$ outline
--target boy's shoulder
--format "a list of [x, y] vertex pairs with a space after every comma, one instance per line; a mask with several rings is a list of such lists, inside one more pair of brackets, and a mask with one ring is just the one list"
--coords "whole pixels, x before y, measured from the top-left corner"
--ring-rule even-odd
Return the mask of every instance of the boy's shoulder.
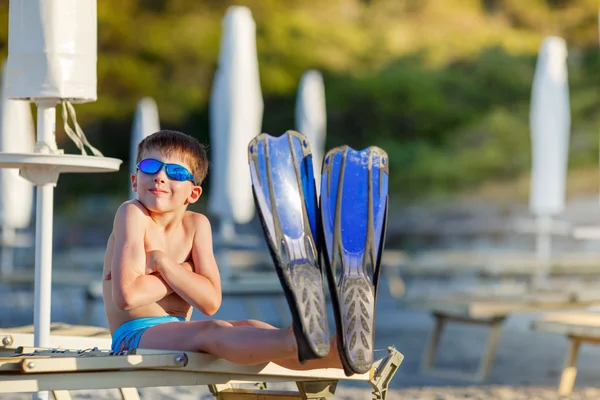
[[184, 215], [184, 219], [190, 223], [196, 225], [196, 226], [201, 225], [206, 225], [210, 226], [210, 224], [209, 220], [204, 214], [192, 211], [186, 210]]
[[134, 199], [123, 202], [120, 207], [121, 208], [128, 210], [138, 210], [142, 212], [146, 215], [149, 215], [148, 211], [144, 205], [138, 200], [137, 199]]
[[195, 236], [198, 235], [206, 239], [208, 236], [212, 237], [212, 231], [210, 222], [208, 218], [203, 214], [191, 211], [186, 211], [184, 215], [184, 225], [187, 231], [191, 233]]
[[120, 218], [131, 216], [136, 216], [140, 218], [149, 217], [149, 213], [147, 209], [143, 205], [142, 203], [137, 200], [133, 199], [134, 200], [129, 200], [122, 203], [118, 209], [115, 217], [117, 218], [122, 217]]

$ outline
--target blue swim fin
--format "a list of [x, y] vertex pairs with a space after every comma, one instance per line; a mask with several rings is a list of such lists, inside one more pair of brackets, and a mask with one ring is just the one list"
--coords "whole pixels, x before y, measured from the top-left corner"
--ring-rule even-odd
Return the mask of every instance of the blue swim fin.
[[387, 220], [389, 167], [387, 153], [378, 147], [372, 146], [358, 152], [347, 146], [340, 146], [329, 151], [324, 158], [322, 170], [320, 200], [326, 268], [337, 330], [339, 353], [347, 375], [368, 372], [373, 362], [373, 352], [377, 288]]
[[298, 346], [298, 355], [301, 362], [326, 356], [330, 351], [323, 274], [321, 269], [317, 236], [320, 230], [311, 150], [307, 139], [298, 132], [289, 131], [277, 138], [263, 133], [249, 142], [248, 153], [254, 198], [267, 243], [292, 314], [294, 330]]

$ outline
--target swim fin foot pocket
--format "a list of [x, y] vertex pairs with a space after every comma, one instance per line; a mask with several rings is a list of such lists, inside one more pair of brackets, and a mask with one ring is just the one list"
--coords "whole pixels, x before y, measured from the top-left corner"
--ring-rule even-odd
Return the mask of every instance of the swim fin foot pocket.
[[338, 348], [346, 375], [357, 373], [364, 373], [370, 370], [374, 359], [373, 353], [377, 286], [387, 221], [389, 168], [387, 153], [378, 147], [372, 146], [358, 152], [347, 146], [340, 146], [329, 151], [325, 156], [322, 168], [320, 199], [321, 220], [323, 232], [323, 246], [326, 274], [329, 284], [338, 337]]
[[307, 139], [298, 132], [289, 131], [278, 137], [262, 134], [256, 137], [249, 143], [248, 154], [254, 199], [265, 237], [289, 306], [291, 311], [299, 358], [301, 362], [326, 356], [330, 350], [323, 274], [321, 269], [317, 236], [320, 230], [317, 199], [310, 146]]

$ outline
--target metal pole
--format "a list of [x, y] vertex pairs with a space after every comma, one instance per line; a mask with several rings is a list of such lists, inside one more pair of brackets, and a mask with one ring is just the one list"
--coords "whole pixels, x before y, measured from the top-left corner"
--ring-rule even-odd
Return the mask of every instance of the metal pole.
[[34, 314], [34, 347], [49, 347], [51, 300], [52, 260], [53, 193], [54, 188], [52, 184], [37, 185], [36, 222], [35, 255], [35, 291]]
[[228, 285], [232, 275], [231, 271], [231, 267], [229, 253], [225, 246], [220, 245], [215, 252], [215, 257], [218, 265], [219, 265], [220, 274], [222, 282], [228, 282]]
[[537, 220], [537, 230], [536, 251], [537, 265], [535, 277], [534, 288], [538, 289], [547, 284], [550, 269], [551, 255], [551, 227], [552, 221], [550, 217], [546, 216], [539, 216]]
[[56, 110], [55, 106], [58, 101], [52, 100], [41, 100], [36, 103], [38, 112], [37, 113], [37, 140], [35, 150], [35, 152], [42, 153], [52, 153], [56, 152], [57, 148], [55, 132], [56, 116]]
[[230, 218], [223, 218], [221, 221], [220, 230], [219, 235], [220, 233], [220, 238], [224, 243], [229, 244], [235, 239], [236, 235], [235, 222]]
[[[35, 248], [35, 280], [34, 315], [34, 347], [45, 347], [49, 346], [51, 300], [51, 285], [52, 263], [53, 191], [54, 187], [53, 183], [36, 184], [36, 225]], [[37, 135], [36, 152], [49, 153], [56, 149], [55, 130], [56, 113], [55, 102], [39, 102], [37, 117]]]
[[[35, 277], [34, 310], [34, 347], [49, 347], [51, 312], [52, 257], [53, 231], [53, 198], [55, 182], [53, 183], [36, 183], [36, 225], [35, 248]], [[39, 101], [37, 105], [37, 140], [35, 152], [44, 153], [54, 153], [57, 148], [55, 133], [56, 114], [55, 101]], [[48, 392], [38, 392], [32, 396], [33, 400], [48, 400]]]
[[1, 262], [0, 269], [0, 276], [8, 276], [12, 274], [14, 267], [14, 251], [13, 247], [15, 244], [15, 239], [16, 233], [14, 228], [10, 227], [4, 227], [1, 234], [2, 238], [2, 247], [0, 261]]

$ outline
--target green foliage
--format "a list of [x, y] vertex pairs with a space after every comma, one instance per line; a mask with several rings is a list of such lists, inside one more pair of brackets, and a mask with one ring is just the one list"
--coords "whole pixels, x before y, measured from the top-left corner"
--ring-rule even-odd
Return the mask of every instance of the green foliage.
[[[463, 190], [491, 179], [511, 179], [529, 169], [529, 141], [528, 118], [529, 98], [537, 51], [545, 35], [559, 35], [568, 41], [572, 121], [571, 165], [576, 167], [596, 162], [598, 151], [598, 128], [600, 121], [597, 71], [600, 67], [597, 43], [597, 1], [588, 0], [331, 0], [291, 0], [204, 1], [168, 0], [126, 1], [106, 0], [98, 1], [98, 101], [77, 106], [78, 117], [93, 144], [101, 148], [106, 155], [128, 160], [130, 127], [136, 103], [143, 95], [156, 98], [163, 127], [183, 130], [208, 143], [208, 102], [219, 50], [222, 17], [232, 4], [249, 6], [256, 22], [261, 81], [265, 105], [263, 131], [277, 134], [294, 127], [294, 109], [297, 84], [304, 70], [317, 67], [325, 76], [328, 118], [327, 147], [347, 143], [356, 148], [374, 144], [384, 147], [390, 156], [393, 191], [403, 198]], [[103, 185], [90, 185], [88, 176], [62, 176], [57, 195], [60, 201], [70, 199], [75, 188], [79, 193], [108, 191], [123, 197], [127, 192], [127, 172], [125, 167], [119, 174], [106, 174], [99, 178]], [[7, 55], [8, 0], [1, 0], [0, 19], [5, 26], [0, 32], [0, 55]], [[75, 152], [59, 129], [59, 143], [69, 152]]]

